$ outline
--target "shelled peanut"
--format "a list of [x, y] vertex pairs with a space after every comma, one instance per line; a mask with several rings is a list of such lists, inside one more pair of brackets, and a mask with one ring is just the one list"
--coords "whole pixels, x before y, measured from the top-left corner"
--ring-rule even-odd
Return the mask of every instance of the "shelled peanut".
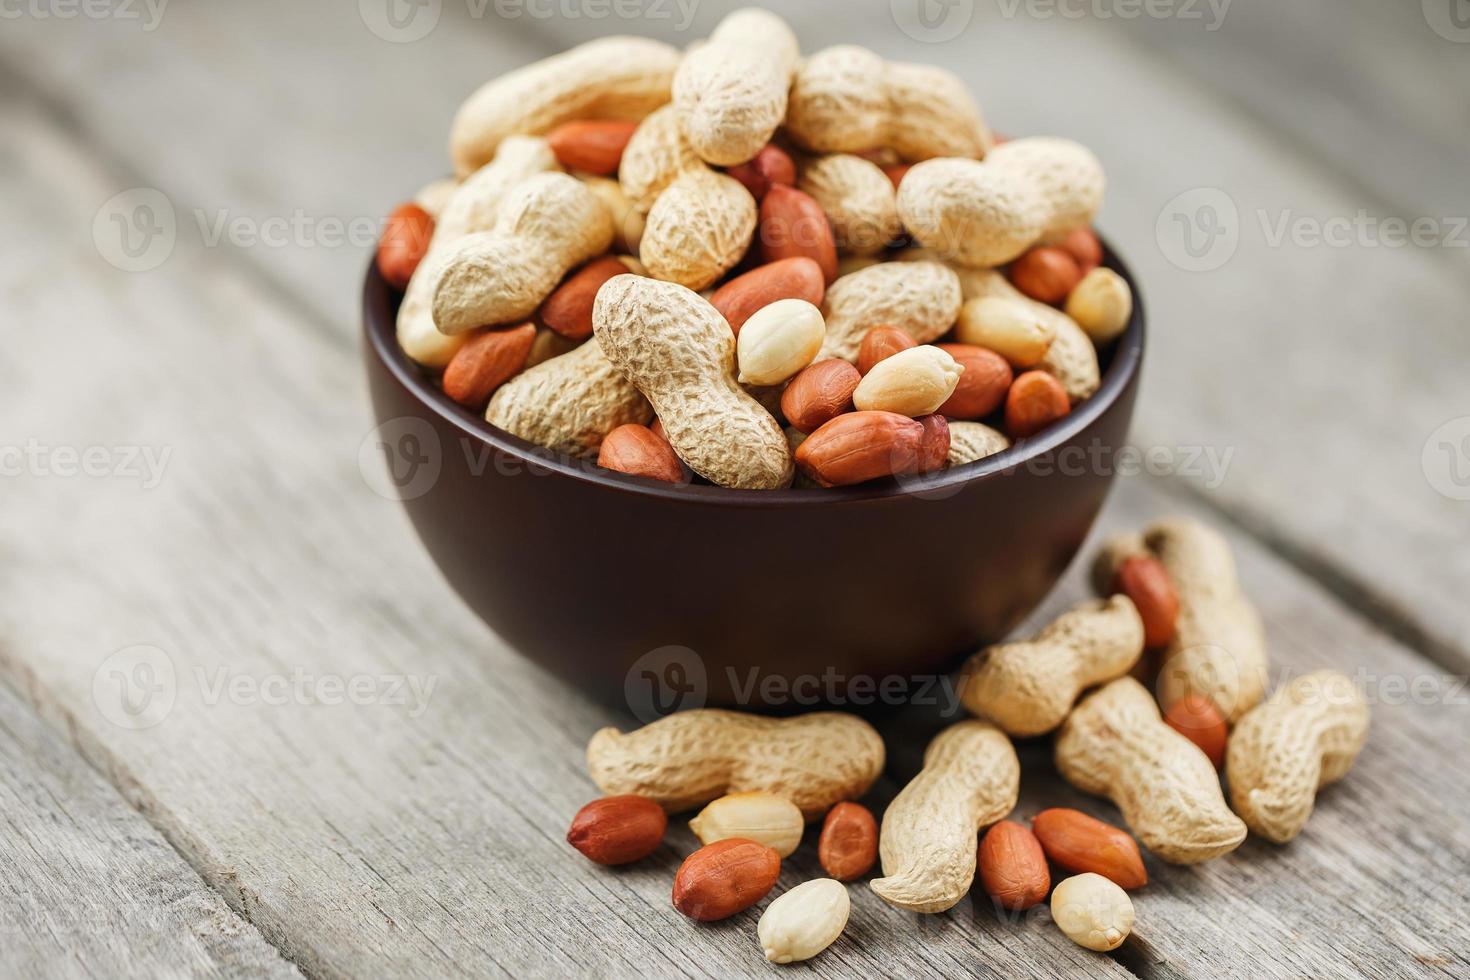
[[[409, 204], [394, 212], [377, 263], [389, 286], [407, 290], [399, 314], [399, 341], [409, 359], [438, 374], [446, 396], [507, 431], [553, 450], [607, 462], [605, 469], [668, 480], [682, 474], [734, 489], [775, 489], [793, 484], [793, 452], [781, 432], [787, 426], [811, 435], [800, 453], [801, 486], [843, 486], [964, 465], [1046, 432], [1100, 386], [1096, 345], [1113, 343], [1135, 315], [1129, 283], [1109, 267], [1090, 225], [1102, 202], [1104, 179], [1096, 157], [1075, 143], [1050, 137], [997, 142], [959, 78], [939, 68], [890, 62], [863, 48], [837, 45], [802, 59], [797, 38], [777, 14], [754, 8], [733, 12], [687, 52], [628, 36], [593, 41], [488, 83], [464, 102], [449, 141], [457, 176], [419, 195], [435, 210]], [[668, 314], [620, 301], [606, 337], [593, 338], [593, 311], [605, 292], [657, 294], [657, 282], [701, 293], [676, 301], [699, 328], [670, 330]], [[619, 427], [646, 424], [652, 400], [677, 467], [645, 436]], [[857, 380], [831, 366], [832, 361], [858, 365]], [[673, 378], [697, 363], [697, 385]], [[630, 274], [650, 285], [612, 285]]]

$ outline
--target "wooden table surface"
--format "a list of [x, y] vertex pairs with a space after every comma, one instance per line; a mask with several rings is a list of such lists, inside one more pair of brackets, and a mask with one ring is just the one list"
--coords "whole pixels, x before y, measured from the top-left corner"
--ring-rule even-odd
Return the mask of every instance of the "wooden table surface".
[[[357, 288], [378, 216], [445, 167], [445, 132], [458, 100], [484, 79], [600, 32], [644, 33], [687, 44], [717, 22], [724, 2], [424, 3], [392, 29], [379, 2], [71, 6], [47, 0], [8, 11], [0, 32], [0, 219], [7, 230], [0, 392], [0, 671], [0, 951], [6, 974], [21, 976], [768, 975], [748, 913], [712, 927], [692, 927], [668, 906], [670, 876], [693, 839], [680, 820], [654, 859], [612, 874], [571, 855], [561, 838], [571, 813], [595, 793], [581, 763], [586, 737], [602, 724], [634, 724], [522, 660], [452, 597], [395, 503], [372, 492], [358, 460], [372, 425], [359, 363]], [[1470, 199], [1470, 41], [1462, 1], [1299, 0], [1289, 4], [1173, 4], [1173, 15], [1128, 17], [1129, 4], [931, 3], [915, 22], [915, 0], [779, 3], [810, 49], [845, 40], [960, 71], [1001, 131], [1070, 134], [1096, 148], [1111, 174], [1103, 226], [1146, 283], [1153, 335], [1134, 441], [1167, 450], [1168, 472], [1121, 477], [1096, 534], [1172, 513], [1196, 514], [1226, 531], [1267, 625], [1276, 677], [1328, 665], [1359, 677], [1373, 701], [1373, 735], [1349, 779], [1324, 793], [1307, 832], [1286, 848], [1252, 839], [1230, 857], [1190, 870], [1150, 861], [1151, 886], [1137, 895], [1138, 939], [1112, 957], [1081, 951], [1039, 914], [1002, 922], [985, 900], [931, 918], [899, 913], [856, 887], [851, 927], [828, 953], [795, 971], [834, 976], [1459, 977], [1470, 975], [1470, 794], [1463, 762], [1470, 753], [1470, 383]], [[1022, 817], [1059, 803], [1117, 816], [1058, 781], [1041, 741], [1023, 745]], [[120, 252], [115, 218], [160, 198], [175, 224], [164, 251]], [[890, 772], [873, 794], [880, 806], [911, 771], [922, 743], [889, 724]], [[327, 677], [362, 686], [314, 701], [290, 685]], [[783, 889], [818, 872], [809, 846], [783, 869]], [[1037, 619], [1084, 593], [1075, 568]], [[1417, 224], [1421, 240], [1405, 246], [1391, 219]]]

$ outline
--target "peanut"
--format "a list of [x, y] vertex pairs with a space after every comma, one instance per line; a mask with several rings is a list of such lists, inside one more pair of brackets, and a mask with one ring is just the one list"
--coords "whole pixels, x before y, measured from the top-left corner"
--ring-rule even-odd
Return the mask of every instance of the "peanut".
[[886, 325], [901, 329], [920, 345], [935, 340], [950, 329], [959, 313], [962, 302], [959, 280], [953, 271], [938, 263], [919, 262], [912, 264], [882, 263], [842, 277], [830, 285], [823, 303], [823, 311], [827, 326], [827, 336], [817, 360], [833, 357], [855, 363], [863, 336], [875, 326]]
[[698, 290], [713, 284], [739, 261], [749, 245], [757, 224], [757, 207], [749, 192], [734, 178], [706, 169], [691, 170], [674, 181], [658, 198], [648, 215], [640, 247], [640, 257], [653, 277]]
[[818, 306], [826, 293], [823, 272], [814, 260], [804, 257], [796, 257], [766, 264], [728, 281], [710, 297], [710, 304], [723, 316], [737, 336], [747, 320], [759, 310], [779, 300], [788, 299], [802, 300]]
[[695, 709], [671, 715], [626, 735], [607, 727], [591, 738], [586, 755], [592, 780], [606, 793], [634, 793], [652, 798], [670, 812], [685, 810], [733, 792], [762, 790], [785, 797], [798, 807], [808, 822], [819, 817], [835, 803], [863, 795], [882, 772], [885, 756], [882, 739], [869, 723], [848, 714], [823, 711], [781, 720], [719, 709]]
[[811, 303], [798, 299], [783, 299], [763, 307], [746, 321], [737, 338], [738, 381], [742, 384], [765, 386], [781, 384], [809, 365], [821, 346], [825, 336], [825, 325], [819, 309]]
[[536, 335], [523, 368], [528, 369], [574, 350], [580, 346], [579, 342], [570, 340], [548, 329], [541, 328], [536, 331]]
[[998, 353], [983, 347], [966, 344], [937, 344], [938, 348], [953, 357], [963, 370], [954, 392], [936, 411], [951, 419], [970, 420], [986, 417], [1002, 405], [1013, 379], [1013, 373], [1008, 363]]
[[1053, 305], [1062, 304], [1082, 279], [1083, 273], [1075, 258], [1062, 248], [1051, 246], [1038, 246], [1030, 249], [1011, 264], [1010, 277], [1014, 285], [1029, 298]]
[[1140, 888], [1147, 884], [1147, 872], [1137, 844], [1131, 836], [1122, 830], [1075, 809], [1051, 808], [1037, 813], [1032, 819], [1032, 829], [1047, 857], [1061, 868], [1074, 873], [1092, 872], [1106, 877], [1125, 890]]
[[1084, 275], [1101, 265], [1104, 257], [1101, 244], [1096, 234], [1089, 227], [1080, 227], [1072, 230], [1056, 242], [1057, 246], [1067, 251], [1075, 259]]
[[1132, 317], [1133, 297], [1128, 283], [1117, 272], [1100, 266], [1087, 273], [1067, 297], [1065, 311], [1080, 326], [1095, 343], [1102, 344], [1113, 340], [1126, 329]]
[[950, 447], [947, 457], [947, 463], [951, 467], [977, 461], [1004, 451], [1010, 447], [1010, 441], [1005, 435], [986, 425], [976, 422], [957, 421], [950, 423]]
[[[638, 254], [646, 223], [645, 214], [636, 208], [624, 192], [618, 180], [602, 177], [578, 175], [579, 179], [601, 200], [608, 209], [614, 224], [614, 248], [627, 258]], [[645, 275], [647, 270], [634, 270]]]
[[790, 155], [774, 144], [767, 144], [751, 160], [728, 169], [727, 173], [742, 183], [758, 202], [762, 200], [772, 185], [794, 186], [797, 180], [796, 167]]
[[600, 344], [593, 338], [572, 351], [531, 367], [501, 386], [491, 398], [485, 417], [488, 422], [536, 445], [575, 456], [595, 456], [605, 436], [622, 424], [646, 424], [654, 413], [645, 398], [604, 355]]
[[1052, 917], [1062, 931], [1077, 944], [1094, 951], [1105, 952], [1115, 949], [1122, 944], [1131, 932], [1135, 916], [1131, 898], [1113, 882], [1099, 875], [1088, 873], [1066, 879], [1057, 885], [1051, 900]]
[[916, 418], [933, 413], [954, 393], [964, 369], [952, 356], [934, 345], [923, 345], [899, 352], [875, 365], [864, 377], [852, 397], [857, 411], [885, 411]]
[[557, 285], [569, 269], [609, 249], [614, 235], [609, 211], [585, 185], [564, 173], [546, 173], [529, 177], [505, 195], [493, 230], [467, 235], [447, 245], [442, 258], [436, 264], [432, 304], [434, 323], [442, 333], [453, 336], [480, 326], [493, 326], [528, 318]]
[[492, 158], [501, 142], [512, 134], [545, 134], [565, 122], [593, 119], [641, 119], [668, 101], [680, 53], [670, 45], [640, 37], [614, 36], [592, 41], [502, 76], [480, 87], [459, 109], [451, 127], [450, 152], [457, 175], [466, 176]]
[[1366, 742], [1370, 711], [1362, 693], [1349, 677], [1330, 671], [1319, 671], [1294, 679], [1277, 690], [1267, 702], [1249, 711], [1229, 736], [1227, 772], [1233, 806], [1253, 832], [1281, 845], [1300, 834], [1312, 812], [1318, 790], [1344, 777]]
[[661, 843], [666, 829], [667, 817], [662, 808], [652, 801], [632, 794], [607, 797], [591, 802], [578, 811], [567, 834], [567, 842], [590, 860], [603, 865], [621, 865], [640, 860], [655, 851]]
[[594, 311], [595, 334], [611, 362], [651, 402], [676, 453], [694, 472], [720, 486], [749, 489], [771, 489], [789, 486], [793, 473], [792, 457], [778, 422], [737, 384], [735, 376], [735, 338], [721, 316], [700, 296], [679, 285], [624, 274], [611, 280], [599, 291]]
[[690, 828], [703, 844], [731, 838], [749, 839], [774, 849], [782, 859], [791, 855], [800, 843], [804, 829], [804, 820], [801, 811], [785, 797], [763, 791], [752, 791], [725, 795], [711, 802], [690, 822]]
[[1051, 373], [1033, 369], [1016, 377], [1007, 393], [1005, 408], [1005, 428], [1012, 439], [1018, 440], [1033, 436], [1068, 414], [1071, 408], [1070, 398], [1062, 384]]
[[748, 162], [765, 146], [786, 115], [788, 90], [799, 56], [798, 40], [778, 15], [758, 8], [745, 8], [725, 17], [705, 43], [686, 53], [673, 78], [672, 97], [682, 132], [699, 157], [711, 164], [723, 166]]
[[449, 337], [437, 330], [432, 317], [432, 300], [438, 262], [449, 244], [469, 234], [493, 228], [500, 205], [508, 191], [527, 177], [558, 168], [558, 163], [542, 138], [512, 136], [502, 143], [494, 159], [469, 177], [453, 192], [437, 219], [429, 249], [410, 280], [398, 312], [396, 328], [398, 344], [410, 358], [425, 367], [444, 368], [466, 339], [463, 335]]
[[1024, 825], [1004, 819], [990, 827], [981, 839], [977, 861], [981, 882], [985, 890], [1001, 907], [1015, 911], [1027, 910], [1044, 901], [1050, 889], [1050, 876], [1045, 855], [1035, 835]]
[[1179, 610], [1178, 594], [1164, 566], [1155, 558], [1143, 554], [1125, 558], [1118, 566], [1112, 591], [1121, 593], [1129, 597], [1137, 608], [1144, 624], [1145, 646], [1152, 648], [1161, 647], [1169, 643], [1175, 632]]
[[642, 121], [624, 149], [619, 171], [619, 181], [626, 196], [638, 210], [646, 214], [666, 188], [685, 173], [708, 169], [681, 134], [675, 109], [670, 105], [654, 111]]
[[988, 296], [968, 301], [961, 308], [955, 334], [960, 342], [986, 348], [997, 353], [1015, 368], [1029, 368], [1039, 364], [1055, 338], [1055, 325], [1036, 315], [1035, 309], [1019, 302], [1001, 297]]
[[831, 154], [813, 159], [804, 166], [797, 186], [814, 200], [829, 219], [838, 249], [847, 254], [872, 255], [880, 252], [903, 232], [898, 215], [894, 185], [876, 164], [857, 156], [845, 154]]
[[1105, 180], [1099, 163], [1087, 148], [1065, 139], [1031, 138], [1011, 141], [994, 149], [984, 160], [940, 159], [916, 164], [904, 178], [898, 192], [898, 210], [905, 227], [920, 241], [960, 264], [975, 267], [993, 267], [1014, 260], [1044, 238], [1090, 224], [1102, 202]]
[[828, 48], [809, 57], [794, 75], [785, 127], [795, 140], [810, 151], [825, 153], [857, 153], [880, 147], [891, 147], [904, 160], [924, 160], [934, 157], [982, 157], [992, 142], [978, 108], [962, 82], [951, 72], [927, 66], [885, 62], [879, 55], [860, 47], [845, 45]]
[[547, 142], [560, 163], [568, 169], [603, 177], [617, 173], [623, 152], [638, 123], [632, 120], [577, 120], [557, 127], [548, 134]]
[[664, 437], [641, 425], [625, 423], [610, 431], [602, 440], [597, 459], [598, 465], [606, 469], [669, 483], [684, 484], [689, 483], [689, 473]]
[[924, 427], [914, 472], [921, 475], [939, 471], [947, 465], [951, 439], [948, 420], [941, 414], [933, 413], [915, 419]]
[[460, 183], [456, 178], [439, 178], [425, 185], [414, 195], [413, 201], [437, 222], [445, 207], [459, 187]]
[[442, 379], [444, 393], [457, 403], [472, 410], [482, 410], [498, 387], [523, 369], [535, 339], [536, 329], [531, 323], [501, 330], [488, 330], [472, 335], [456, 353], [447, 366]]
[[907, 333], [895, 327], [879, 326], [871, 329], [864, 336], [859, 348], [857, 366], [860, 374], [867, 375], [877, 363], [901, 351], [914, 348], [917, 344]]
[[764, 953], [769, 961], [780, 964], [802, 961], [812, 958], [836, 941], [846, 926], [850, 912], [850, 896], [842, 884], [829, 878], [811, 880], [796, 886], [775, 899], [762, 914], [756, 930]]
[[760, 250], [762, 260], [767, 263], [803, 256], [814, 260], [822, 270], [825, 284], [837, 279], [838, 261], [833, 231], [827, 216], [817, 202], [804, 192], [784, 185], [773, 185], [761, 201], [759, 210]]
[[774, 885], [779, 875], [780, 858], [773, 849], [750, 840], [731, 838], [702, 847], [686, 858], [676, 873], [672, 893], [672, 903], [679, 912], [697, 921], [717, 921], [739, 913], [762, 899]]
[[1060, 616], [1029, 641], [993, 645], [972, 656], [962, 670], [961, 701], [966, 710], [992, 721], [1013, 737], [1028, 737], [1050, 732], [1062, 723], [1082, 690], [1126, 674], [1144, 651], [1143, 624], [1132, 602], [1122, 595], [1111, 599], [1085, 602]]
[[884, 877], [871, 881], [872, 890], [891, 905], [918, 912], [942, 912], [954, 906], [969, 890], [976, 870], [978, 829], [1004, 818], [1016, 804], [1021, 768], [1011, 743], [999, 729], [986, 722], [968, 720], [954, 724], [935, 737], [926, 750], [922, 771], [899, 792], [884, 814], [880, 837], [880, 852]]
[[592, 310], [596, 295], [602, 285], [613, 277], [627, 273], [628, 269], [616, 256], [605, 256], [586, 264], [568, 276], [542, 303], [538, 312], [539, 319], [548, 328], [571, 340], [583, 340], [592, 335]]
[[376, 263], [380, 273], [390, 286], [401, 291], [405, 288], [427, 251], [433, 233], [434, 218], [415, 202], [399, 205], [389, 216], [377, 248]]
[[841, 802], [832, 808], [825, 817], [818, 843], [818, 855], [821, 866], [831, 877], [839, 881], [853, 881], [866, 875], [877, 859], [878, 837], [878, 824], [872, 813], [863, 805], [852, 802]]
[[1186, 737], [1203, 751], [1217, 770], [1222, 766], [1225, 760], [1229, 730], [1228, 724], [1219, 710], [1212, 702], [1198, 694], [1191, 694], [1173, 703], [1164, 713], [1164, 721], [1173, 729]]
[[1122, 535], [1105, 542], [1094, 564], [1093, 581], [1099, 591], [1110, 591], [1123, 560], [1136, 556], [1154, 556], [1163, 566], [1177, 593], [1179, 608], [1174, 635], [1162, 652], [1163, 667], [1158, 683], [1159, 701], [1165, 709], [1194, 692], [1212, 701], [1232, 724], [1263, 698], [1268, 668], [1264, 631], [1258, 613], [1240, 588], [1235, 565], [1228, 543], [1218, 532], [1192, 520], [1175, 519], [1157, 522], [1140, 535]]
[[918, 472], [926, 436], [925, 427], [914, 419], [891, 412], [867, 411], [840, 415], [820, 427], [802, 442], [795, 455], [796, 463], [802, 473], [824, 487], [847, 486], [885, 477]]
[[851, 410], [853, 395], [862, 378], [855, 367], [843, 360], [829, 359], [814, 363], [797, 374], [783, 392], [780, 405], [781, 412], [791, 426], [803, 433], [811, 434], [831, 420]]
[[1197, 746], [1162, 722], [1157, 705], [1146, 689], [1130, 677], [1121, 677], [1084, 699], [1065, 721], [1056, 740], [1055, 759], [1060, 774], [1080, 790], [1112, 799], [1142, 844], [1170, 863], [1193, 864], [1209, 860], [1235, 849], [1245, 837], [1246, 826], [1226, 807], [1215, 769]]

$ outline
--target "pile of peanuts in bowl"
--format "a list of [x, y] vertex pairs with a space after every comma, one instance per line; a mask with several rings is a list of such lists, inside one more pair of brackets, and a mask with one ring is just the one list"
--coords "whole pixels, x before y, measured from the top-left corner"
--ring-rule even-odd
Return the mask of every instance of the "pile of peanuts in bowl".
[[605, 37], [492, 80], [469, 97], [455, 118], [449, 143], [456, 176], [434, 182], [392, 213], [378, 249], [377, 269], [403, 295], [397, 316], [398, 345], [457, 404], [527, 442], [641, 478], [748, 490], [848, 486], [969, 464], [1042, 432], [1098, 390], [1099, 353], [1129, 326], [1135, 302], [1127, 280], [1103, 264], [1103, 249], [1090, 227], [1105, 195], [1102, 167], [1089, 149], [1063, 138], [995, 138], [960, 79], [941, 68], [890, 62], [859, 46], [834, 46], [801, 58], [795, 34], [774, 12], [747, 8], [725, 17], [706, 42], [684, 53], [657, 40]]

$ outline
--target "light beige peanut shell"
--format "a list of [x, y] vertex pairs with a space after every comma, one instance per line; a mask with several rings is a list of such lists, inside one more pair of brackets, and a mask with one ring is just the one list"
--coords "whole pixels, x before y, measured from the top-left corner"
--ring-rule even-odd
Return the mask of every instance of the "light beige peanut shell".
[[606, 795], [629, 793], [653, 799], [671, 813], [690, 809], [731, 793], [761, 790], [783, 796], [798, 807], [807, 821], [818, 819], [835, 803], [862, 796], [882, 772], [885, 758], [883, 740], [868, 722], [846, 713], [820, 712], [782, 719], [719, 709], [694, 709], [674, 714], [626, 734], [609, 727], [596, 732], [588, 744], [587, 758], [590, 777]]
[[1144, 652], [1144, 623], [1132, 601], [1121, 594], [1108, 599], [1086, 601], [1058, 617], [1031, 640], [993, 645], [972, 656], [961, 673], [961, 702], [967, 710], [996, 724], [1013, 737], [1030, 737], [1050, 732], [1062, 723], [1083, 690], [1126, 674]]
[[755, 199], [740, 182], [724, 174], [704, 168], [685, 172], [660, 194], [648, 215], [638, 255], [652, 277], [697, 290], [707, 288], [737, 264], [749, 246], [756, 228], [758, 215]]
[[432, 181], [425, 185], [414, 195], [413, 202], [419, 206], [437, 222], [449, 200], [458, 188], [460, 183], [457, 179], [445, 177]]
[[898, 217], [895, 188], [880, 167], [864, 158], [848, 154], [831, 154], [805, 160], [797, 187], [812, 197], [827, 215], [839, 250], [847, 255], [874, 255], [902, 233], [902, 225]]
[[898, 190], [898, 208], [905, 227], [923, 244], [933, 248], [952, 261], [971, 267], [994, 267], [1011, 261], [1042, 240], [1091, 223], [1101, 205], [1105, 184], [1100, 164], [1087, 148], [1066, 139], [1032, 138], [1012, 141], [996, 148], [983, 162], [957, 158], [930, 160], [911, 167]]
[[1013, 140], [996, 147], [985, 161], [988, 166], [1023, 177], [1032, 183], [1046, 203], [1047, 220], [1041, 236], [1049, 240], [1073, 230], [1090, 226], [1102, 206], [1106, 188], [1106, 179], [1100, 162], [1088, 148], [1072, 140], [1050, 137], [1029, 137]]
[[561, 172], [534, 175], [513, 187], [504, 197], [493, 229], [465, 236], [448, 244], [441, 259], [435, 262], [432, 309], [435, 326], [450, 337], [478, 327], [510, 323], [530, 317], [570, 269], [609, 250], [614, 228], [609, 210], [583, 183]]
[[1227, 753], [1227, 773], [1232, 805], [1252, 832], [1281, 845], [1297, 837], [1311, 816], [1318, 790], [1344, 777], [1366, 742], [1370, 711], [1362, 692], [1348, 676], [1332, 671], [1319, 671], [1293, 679], [1275, 692], [1269, 700], [1248, 712], [1230, 734]]
[[653, 112], [639, 124], [624, 150], [618, 176], [623, 192], [638, 210], [646, 214], [653, 206], [659, 195], [680, 176], [691, 171], [708, 169], [683, 136], [674, 107], [670, 104]]
[[672, 98], [683, 134], [699, 156], [711, 165], [730, 166], [750, 161], [770, 140], [786, 114], [788, 89], [800, 55], [797, 37], [779, 16], [761, 8], [745, 8], [731, 13], [720, 22], [705, 43], [687, 52], [675, 73], [672, 85]]
[[905, 331], [919, 344], [925, 344], [938, 338], [952, 327], [959, 313], [962, 301], [958, 278], [953, 271], [940, 263], [921, 263], [912, 264], [880, 263], [839, 278], [828, 288], [822, 307], [827, 329], [824, 345], [816, 360], [840, 358], [855, 364], [863, 336], [874, 326], [889, 325]]
[[523, 370], [528, 369], [574, 350], [580, 346], [581, 342], [566, 337], [548, 328], [538, 328], [525, 364]]
[[964, 369], [949, 353], [932, 345], [921, 345], [897, 352], [876, 364], [863, 378], [853, 395], [854, 407], [860, 411], [887, 411], [915, 418], [934, 413], [954, 393]]
[[1040, 239], [1049, 221], [1045, 202], [1035, 186], [1022, 175], [993, 168], [980, 161], [958, 158], [940, 158], [913, 165], [898, 188], [897, 204], [902, 222], [917, 240], [954, 262], [971, 267], [989, 267], [1003, 264], [1021, 255]]
[[594, 337], [568, 353], [551, 358], [523, 371], [500, 387], [491, 398], [485, 416], [488, 422], [532, 443], [573, 456], [586, 457], [595, 456], [605, 435], [622, 424], [647, 424], [653, 417], [652, 408], [640, 392], [610, 363]]
[[1217, 772], [1201, 748], [1164, 722], [1150, 692], [1131, 677], [1117, 678], [1083, 700], [1064, 721], [1056, 741], [1055, 760], [1059, 773], [1079, 790], [1112, 799], [1138, 840], [1166, 862], [1191, 865], [1212, 859], [1234, 850], [1245, 837], [1246, 827], [1225, 804]]
[[957, 466], [976, 461], [1002, 452], [1010, 447], [1010, 440], [1002, 433], [982, 423], [967, 421], [950, 421], [950, 445], [947, 458], [948, 466]]
[[969, 890], [975, 873], [978, 829], [1004, 818], [1015, 806], [1019, 791], [1020, 765], [1013, 747], [1003, 732], [988, 722], [969, 720], [950, 726], [935, 737], [925, 752], [923, 769], [892, 801], [883, 816], [880, 834], [880, 856], [884, 877], [871, 881], [872, 890], [892, 906], [922, 913], [942, 912], [954, 906]]
[[432, 298], [437, 269], [449, 244], [469, 234], [491, 230], [494, 225], [502, 200], [510, 189], [532, 175], [561, 169], [545, 140], [538, 137], [515, 136], [504, 140], [494, 158], [458, 185], [437, 216], [429, 248], [409, 282], [397, 316], [396, 327], [399, 345], [411, 359], [426, 367], [443, 368], [464, 342], [464, 335], [451, 337], [439, 332], [432, 319]]
[[637, 255], [645, 226], [646, 216], [637, 209], [623, 191], [619, 182], [613, 179], [578, 173], [577, 177], [602, 200], [608, 209], [614, 223], [614, 246], [625, 258]]
[[743, 489], [775, 489], [790, 486], [795, 466], [784, 434], [774, 417], [736, 382], [735, 338], [725, 319], [697, 294], [680, 285], [626, 274], [607, 281], [598, 293], [594, 307], [594, 331], [609, 359], [650, 400], [674, 451], [693, 471], [720, 486]]
[[501, 141], [514, 134], [543, 135], [564, 122], [592, 119], [638, 120], [669, 101], [673, 77], [681, 56], [673, 46], [649, 39], [627, 36], [613, 36], [595, 40], [496, 78], [475, 91], [458, 110], [451, 128], [450, 153], [457, 175], [469, 174], [494, 156]]
[[1161, 561], [1178, 594], [1179, 608], [1174, 636], [1160, 656], [1162, 667], [1158, 680], [1158, 699], [1165, 709], [1190, 694], [1199, 694], [1212, 702], [1232, 724], [1264, 697], [1269, 666], [1263, 627], [1258, 612], [1241, 590], [1235, 564], [1228, 542], [1215, 530], [1196, 521], [1179, 518], [1156, 522], [1139, 535], [1119, 535], [1103, 543], [1093, 566], [1093, 586], [1101, 593], [1110, 593], [1119, 566], [1129, 557], [1146, 554]]
[[993, 139], [965, 85], [952, 72], [929, 66], [887, 62], [875, 53], [857, 46], [840, 45], [813, 54], [797, 69], [790, 94], [785, 130], [808, 151], [823, 153], [855, 153], [890, 147], [904, 160], [916, 161], [937, 157], [984, 157]]

